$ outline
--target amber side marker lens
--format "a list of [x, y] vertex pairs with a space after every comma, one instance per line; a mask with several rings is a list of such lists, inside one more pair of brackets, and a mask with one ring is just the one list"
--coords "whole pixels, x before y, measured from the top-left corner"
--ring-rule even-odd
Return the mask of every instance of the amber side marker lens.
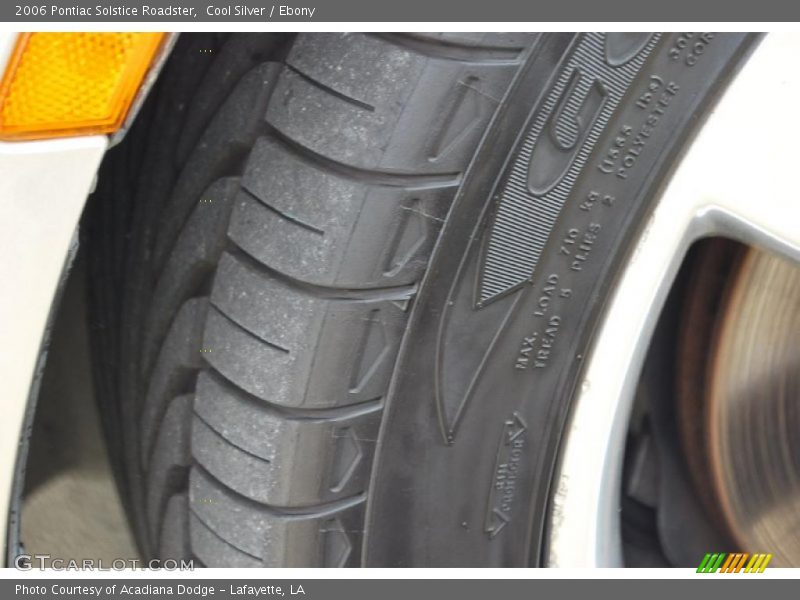
[[20, 34], [0, 85], [0, 140], [38, 139], [114, 132], [121, 126], [156, 53], [164, 40], [165, 34], [126, 32], [120, 33], [98, 32], [76, 33], [38, 32]]

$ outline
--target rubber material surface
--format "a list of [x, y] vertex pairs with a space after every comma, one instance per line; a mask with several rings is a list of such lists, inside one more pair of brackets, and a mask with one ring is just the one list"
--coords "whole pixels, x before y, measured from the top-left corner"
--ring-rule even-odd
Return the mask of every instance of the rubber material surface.
[[401, 566], [522, 566], [540, 564], [547, 551], [545, 527], [549, 497], [562, 491], [550, 489], [557, 449], [580, 370], [604, 301], [634, 236], [642, 228], [654, 198], [687, 139], [752, 42], [749, 36], [729, 34], [590, 34], [576, 36], [565, 49], [554, 39], [529, 59], [461, 187], [418, 295], [383, 421], [370, 498], [366, 564]]
[[[694, 36], [638, 34], [394, 34], [208, 35], [182, 35], [156, 90], [125, 143], [109, 154], [84, 227], [93, 265], [92, 304], [100, 396], [140, 544], [146, 555], [195, 559], [208, 566], [472, 565], [520, 565], [538, 562], [553, 460], [580, 360], [627, 239], [640, 224], [659, 182], [687, 134], [748, 43], [745, 35]], [[369, 501], [367, 557], [361, 556]]]
[[85, 228], [94, 259], [93, 310], [96, 319], [99, 386], [119, 460], [141, 544], [148, 555], [194, 557], [204, 564], [222, 566], [342, 566], [359, 564], [365, 498], [382, 406], [413, 296], [442, 223], [469, 160], [535, 36], [524, 34], [361, 35], [323, 34], [292, 38], [267, 35], [182, 36], [156, 91], [128, 140], [108, 156]]

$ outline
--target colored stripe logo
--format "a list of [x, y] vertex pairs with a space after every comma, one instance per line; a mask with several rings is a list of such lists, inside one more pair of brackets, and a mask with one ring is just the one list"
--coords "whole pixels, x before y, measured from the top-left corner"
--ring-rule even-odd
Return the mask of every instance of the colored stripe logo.
[[748, 573], [763, 573], [767, 567], [773, 556], [772, 554], [760, 553], [753, 554], [743, 553], [707, 553], [702, 560], [696, 572], [701, 573], [737, 573], [741, 572]]

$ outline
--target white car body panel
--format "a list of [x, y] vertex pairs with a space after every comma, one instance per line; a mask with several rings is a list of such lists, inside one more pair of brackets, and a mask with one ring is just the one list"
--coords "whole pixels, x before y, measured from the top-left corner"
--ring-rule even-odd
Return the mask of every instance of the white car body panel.
[[[68, 253], [80, 216], [108, 142], [104, 135], [48, 141], [0, 143], [0, 280], [4, 289], [0, 296], [0, 332], [4, 358], [0, 363], [2, 418], [0, 422], [0, 514], [8, 515], [18, 448], [27, 404], [46, 327]], [[0, 531], [5, 538], [7, 521], [4, 515], [0, 520]]]
[[[18, 450], [27, 405], [51, 309], [80, 216], [108, 142], [107, 136], [89, 136], [42, 141], [0, 142], [0, 281], [2, 285], [0, 296], [0, 337], [3, 347], [3, 358], [0, 362], [0, 379], [2, 383], [0, 431], [0, 534], [5, 539]], [[0, 64], [4, 69], [14, 45], [16, 33], [0, 33]]]

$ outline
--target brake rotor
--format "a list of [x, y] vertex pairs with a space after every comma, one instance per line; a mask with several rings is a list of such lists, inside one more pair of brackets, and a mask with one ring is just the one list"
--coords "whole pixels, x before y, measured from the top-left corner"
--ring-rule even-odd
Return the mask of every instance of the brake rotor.
[[[687, 458], [698, 491], [712, 517], [742, 551], [772, 553], [774, 566], [800, 566], [800, 268], [775, 257], [750, 248], [742, 253], [729, 244], [713, 246], [700, 261], [694, 281], [713, 279], [713, 272], [728, 279], [715, 295], [709, 283], [692, 287], [682, 339], [679, 386], [681, 426]], [[699, 348], [710, 343], [703, 360]]]

